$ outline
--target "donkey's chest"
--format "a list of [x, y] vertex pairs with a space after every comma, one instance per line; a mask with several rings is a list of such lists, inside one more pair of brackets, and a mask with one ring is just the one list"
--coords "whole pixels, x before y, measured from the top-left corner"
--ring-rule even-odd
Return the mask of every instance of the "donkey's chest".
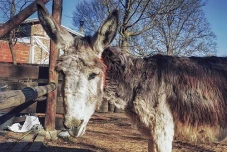
[[148, 121], [145, 119], [149, 119], [144, 117], [142, 119], [141, 115], [134, 111], [136, 110], [131, 107], [130, 106], [130, 109], [128, 105], [125, 109], [126, 116], [127, 115], [130, 119], [131, 121], [133, 126], [135, 126], [138, 130], [140, 132], [145, 135], [149, 137], [150, 135], [151, 137], [151, 134], [150, 129], [145, 121]]
[[[140, 132], [148, 136], [150, 136], [153, 134], [155, 134], [154, 130], [168, 132], [168, 131], [173, 132], [174, 127], [172, 114], [165, 100], [165, 94], [162, 94], [157, 100], [156, 102], [152, 100], [145, 100], [147, 99], [143, 97], [145, 96], [137, 96], [134, 101], [128, 104], [125, 110], [127, 115], [131, 118], [132, 121], [137, 127]], [[164, 127], [167, 126], [169, 127]]]

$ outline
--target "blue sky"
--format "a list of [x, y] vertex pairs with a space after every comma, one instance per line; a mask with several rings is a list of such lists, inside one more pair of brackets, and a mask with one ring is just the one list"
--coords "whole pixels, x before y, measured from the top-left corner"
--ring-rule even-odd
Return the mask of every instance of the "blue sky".
[[[217, 56], [227, 56], [227, 10], [227, 0], [208, 0], [207, 3], [207, 4], [203, 9], [205, 13], [205, 15], [207, 19], [210, 24], [212, 31], [216, 34], [217, 38]], [[80, 1], [78, 0], [63, 0], [63, 9], [62, 24], [77, 31], [79, 29], [75, 27], [73, 27], [72, 22], [72, 14], [75, 8], [75, 5]], [[51, 4], [50, 1], [47, 5], [48, 8], [51, 8]], [[36, 16], [37, 15], [33, 15], [32, 17]]]
[[206, 17], [211, 26], [212, 31], [216, 34], [217, 38], [217, 56], [227, 56], [227, 0], [208, 0], [207, 5], [203, 8]]
[[[75, 9], [77, 3], [81, 1], [82, 0], [63, 0], [63, 5], [62, 20], [62, 25], [63, 25], [72, 29], [78, 31], [77, 27], [75, 27], [72, 25], [72, 21], [73, 13]], [[49, 12], [50, 13], [51, 13], [52, 5], [52, 0], [45, 5], [47, 8]], [[34, 13], [33, 15], [28, 18], [37, 18], [37, 13]]]

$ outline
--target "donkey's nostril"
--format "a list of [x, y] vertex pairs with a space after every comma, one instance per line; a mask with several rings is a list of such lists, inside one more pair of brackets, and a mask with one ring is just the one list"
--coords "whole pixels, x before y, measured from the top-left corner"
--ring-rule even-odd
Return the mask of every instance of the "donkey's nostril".
[[68, 126], [64, 124], [65, 129], [69, 129], [72, 128]]
[[82, 118], [80, 125], [82, 125], [84, 121]]
[[63, 123], [65, 128], [66, 129], [70, 129], [71, 127], [71, 125], [65, 122]]

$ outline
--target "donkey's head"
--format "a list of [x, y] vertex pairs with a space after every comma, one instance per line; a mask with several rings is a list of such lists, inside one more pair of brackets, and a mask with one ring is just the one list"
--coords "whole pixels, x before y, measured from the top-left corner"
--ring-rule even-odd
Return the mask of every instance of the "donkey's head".
[[118, 23], [118, 13], [116, 10], [111, 13], [107, 19], [94, 35], [95, 36], [79, 37], [74, 37], [68, 32], [56, 23], [48, 13], [46, 9], [43, 4], [37, 2], [38, 13], [39, 19], [42, 25], [46, 32], [49, 36], [56, 44], [59, 48], [65, 50], [65, 55], [59, 58], [58, 63], [56, 67], [57, 70], [63, 72], [64, 76], [64, 86], [63, 90], [64, 98], [65, 111], [64, 124], [68, 131], [71, 136], [77, 137], [82, 135], [85, 131], [86, 126], [91, 116], [94, 112], [96, 107], [102, 100], [103, 88], [105, 76], [105, 66], [102, 62], [100, 58], [103, 51], [111, 42], [114, 38], [116, 34]]

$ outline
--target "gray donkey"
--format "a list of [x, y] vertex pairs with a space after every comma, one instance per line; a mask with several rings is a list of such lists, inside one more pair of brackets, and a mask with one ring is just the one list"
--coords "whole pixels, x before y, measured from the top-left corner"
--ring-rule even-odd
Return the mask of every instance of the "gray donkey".
[[224, 140], [226, 136], [227, 116], [227, 58], [209, 57], [179, 57], [156, 55], [145, 58], [136, 58], [123, 53], [119, 49], [108, 46], [114, 38], [116, 34], [118, 25], [118, 13], [115, 9], [104, 22], [93, 36], [78, 37], [74, 37], [56, 23], [48, 13], [43, 4], [37, 3], [39, 19], [43, 27], [52, 40], [56, 43], [59, 48], [65, 50], [65, 54], [59, 58], [56, 69], [64, 73], [64, 103], [65, 107], [64, 124], [71, 136], [78, 137], [83, 135], [87, 124], [96, 107], [100, 105], [103, 98], [107, 99], [118, 107], [125, 110], [126, 115], [128, 115], [141, 133], [149, 137], [149, 150], [155, 152], [172, 152], [172, 142], [174, 137], [184, 140], [207, 142]]

